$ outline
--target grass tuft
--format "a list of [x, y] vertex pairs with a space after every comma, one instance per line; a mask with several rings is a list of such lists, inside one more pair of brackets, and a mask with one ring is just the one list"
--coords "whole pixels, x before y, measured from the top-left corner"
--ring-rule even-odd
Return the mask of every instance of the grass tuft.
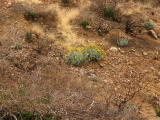
[[29, 43], [33, 42], [32, 41], [32, 33], [27, 32], [25, 35], [25, 41]]
[[119, 38], [117, 41], [117, 45], [120, 47], [125, 47], [129, 45], [129, 40], [125, 38]]
[[157, 110], [156, 113], [157, 116], [160, 117], [160, 110]]
[[103, 17], [106, 19], [112, 19], [114, 21], [118, 20], [117, 19], [117, 15], [116, 11], [112, 8], [104, 8], [103, 13]]
[[145, 22], [144, 25], [147, 30], [153, 30], [154, 29], [154, 25], [149, 22]]
[[16, 42], [15, 45], [14, 49], [15, 47], [15, 50], [22, 50], [22, 44], [18, 42]]
[[37, 20], [38, 16], [38, 14], [37, 14], [32, 11], [27, 11], [24, 16], [25, 16], [26, 20], [35, 21]]
[[82, 20], [81, 25], [84, 29], [88, 29], [87, 28], [90, 24], [90, 22], [88, 21], [83, 21]]
[[71, 1], [69, 0], [63, 0], [61, 1], [65, 4], [67, 4]]

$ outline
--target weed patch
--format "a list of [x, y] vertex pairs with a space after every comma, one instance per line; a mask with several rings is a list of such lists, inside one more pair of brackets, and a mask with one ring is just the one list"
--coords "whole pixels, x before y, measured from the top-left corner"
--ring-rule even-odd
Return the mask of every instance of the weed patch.
[[88, 21], [83, 21], [82, 20], [81, 25], [84, 29], [88, 29], [87, 28], [90, 24], [90, 22]]
[[160, 117], [160, 110], [157, 110], [156, 113], [157, 116]]
[[27, 11], [24, 16], [26, 20], [32, 21], [36, 21], [39, 16], [39, 15], [34, 12], [30, 11]]
[[120, 47], [124, 47], [129, 45], [129, 40], [125, 38], [119, 38], [117, 41], [117, 45]]
[[116, 11], [112, 8], [104, 8], [103, 13], [103, 17], [106, 19], [112, 19], [114, 21], [118, 20], [117, 19], [117, 15]]
[[15, 47], [15, 50], [22, 50], [22, 44], [18, 42], [16, 42], [15, 45], [14, 49]]
[[153, 30], [154, 29], [154, 25], [149, 22], [145, 22], [144, 25], [147, 30]]
[[106, 52], [96, 46], [87, 46], [89, 47], [79, 48], [74, 48], [70, 50], [69, 51], [67, 55], [66, 54], [66, 59], [67, 63], [68, 63], [74, 66], [80, 66], [84, 65], [84, 64], [92, 61], [96, 61], [97, 62], [103, 59], [106, 53]]
[[71, 1], [69, 0], [63, 0], [61, 1], [65, 4], [67, 4]]
[[25, 35], [25, 41], [29, 43], [33, 42], [32, 41], [32, 33], [27, 32]]

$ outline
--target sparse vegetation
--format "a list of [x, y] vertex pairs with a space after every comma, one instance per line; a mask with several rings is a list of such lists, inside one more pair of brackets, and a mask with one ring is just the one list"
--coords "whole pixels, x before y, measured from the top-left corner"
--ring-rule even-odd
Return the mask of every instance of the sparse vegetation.
[[[47, 113], [49, 114], [44, 114], [42, 117], [42, 115], [38, 113], [34, 113], [29, 111], [30, 112], [22, 112], [14, 115], [14, 118], [16, 118], [16, 120], [60, 120], [62, 119], [58, 116], [56, 116], [52, 114]], [[8, 114], [4, 116], [4, 120], [12, 120], [13, 116], [13, 113], [12, 115]]]
[[51, 114], [46, 114], [43, 116], [43, 120], [61, 120], [61, 118], [57, 116], [55, 116]]
[[18, 68], [22, 67], [21, 66], [21, 63], [19, 62], [14, 62], [13, 65]]
[[144, 25], [145, 26], [147, 30], [153, 30], [154, 29], [154, 25], [149, 22], [145, 22]]
[[90, 80], [94, 82], [98, 82], [99, 78], [96, 76], [92, 76], [91, 75]]
[[129, 45], [129, 40], [125, 38], [119, 38], [117, 41], [117, 45], [120, 47], [124, 47]]
[[15, 45], [14, 49], [15, 48], [17, 50], [22, 50], [22, 44], [18, 42], [16, 42]]
[[25, 34], [25, 41], [29, 43], [33, 42], [32, 41], [32, 33], [28, 32]]
[[106, 19], [112, 19], [114, 21], [118, 20], [117, 19], [117, 15], [116, 11], [112, 8], [104, 8], [103, 13], [103, 17]]
[[40, 100], [41, 103], [45, 104], [49, 104], [50, 102], [51, 96], [49, 95], [42, 97]]
[[63, 0], [61, 1], [65, 4], [67, 4], [71, 1], [69, 0]]
[[156, 113], [157, 116], [160, 117], [160, 110], [157, 110]]
[[70, 64], [76, 66], [80, 66], [84, 65], [87, 61], [87, 60], [81, 51], [70, 51], [66, 56], [66, 61]]
[[103, 59], [106, 53], [106, 52], [96, 46], [89, 46], [87, 47], [74, 49], [69, 52], [66, 56], [66, 59], [69, 64], [76, 66], [81, 66], [88, 62], [92, 61], [96, 61], [97, 62]]
[[25, 16], [26, 20], [35, 21], [37, 20], [38, 16], [38, 14], [32, 11], [27, 11], [24, 16]]
[[82, 21], [81, 24], [84, 29], [88, 29], [87, 28], [90, 24], [90, 22], [88, 21]]
[[88, 61], [99, 61], [103, 59], [105, 54], [105, 52], [97, 47], [93, 46], [91, 46], [86, 48], [85, 48], [83, 52], [84, 55]]
[[24, 90], [19, 90], [19, 96], [22, 97], [26, 96], [26, 94]]
[[18, 120], [31, 120], [35, 117], [34, 116], [32, 112], [25, 112], [21, 113], [18, 117]]
[[[139, 120], [160, 118], [159, 93], [160, 69], [159, 65], [160, 57], [159, 53], [160, 51], [160, 31], [159, 20], [160, 6], [158, 6], [158, 0], [80, 0], [3, 0], [0, 3], [1, 18], [0, 16], [0, 120], [81, 120]], [[109, 51], [109, 55], [104, 51], [105, 50]]]

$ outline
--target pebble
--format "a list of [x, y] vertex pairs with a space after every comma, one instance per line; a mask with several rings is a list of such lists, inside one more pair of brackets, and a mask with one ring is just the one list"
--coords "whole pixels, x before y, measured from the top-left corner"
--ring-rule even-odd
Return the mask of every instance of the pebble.
[[118, 51], [118, 48], [114, 47], [111, 47], [109, 50], [109, 51], [116, 52]]
[[143, 55], [146, 56], [149, 54], [147, 52], [143, 52]]
[[155, 39], [158, 39], [158, 37], [155, 31], [153, 30], [148, 31], [150, 32]]

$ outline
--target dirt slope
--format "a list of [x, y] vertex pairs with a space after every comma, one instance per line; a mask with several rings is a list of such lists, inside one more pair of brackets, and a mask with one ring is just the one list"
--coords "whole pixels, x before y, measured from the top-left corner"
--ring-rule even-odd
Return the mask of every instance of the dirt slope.
[[[125, 1], [118, 4], [116, 9], [119, 15], [119, 21], [104, 20], [101, 16], [101, 12], [99, 9], [103, 6], [95, 7], [101, 3], [96, 1], [76, 0], [66, 5], [59, 0], [3, 0], [0, 4], [0, 102], [1, 110], [10, 114], [2, 114], [0, 111], [0, 118], [13, 114], [25, 111], [31, 111], [43, 114], [50, 113], [60, 116], [63, 120], [158, 120], [159, 118], [156, 114], [155, 110], [160, 110], [160, 38], [155, 39], [153, 35], [148, 33], [145, 28], [140, 24], [149, 19], [155, 26], [155, 31], [158, 36], [160, 28], [159, 14], [160, 8], [156, 0], [151, 3], [148, 0], [139, 2], [138, 0], [129, 1]], [[99, 46], [110, 54], [105, 56], [104, 61], [89, 63], [81, 67], [70, 66], [65, 62], [64, 58], [68, 48], [85, 46], [93, 44]], [[115, 44], [118, 36], [123, 36], [131, 41], [129, 46], [125, 47], [119, 47]], [[43, 17], [35, 21], [27, 20], [24, 15], [28, 11], [33, 11]], [[83, 29], [80, 24], [82, 20], [87, 20], [91, 21], [91, 27], [87, 30]], [[33, 42], [29, 43], [25, 40], [25, 35], [28, 31], [33, 34]], [[131, 32], [127, 33], [126, 28], [126, 23], [127, 19], [135, 24], [131, 28]], [[16, 51], [15, 47], [19, 42], [22, 48]], [[114, 47], [116, 50], [110, 49]], [[126, 11], [126, 6], [129, 9]]]

